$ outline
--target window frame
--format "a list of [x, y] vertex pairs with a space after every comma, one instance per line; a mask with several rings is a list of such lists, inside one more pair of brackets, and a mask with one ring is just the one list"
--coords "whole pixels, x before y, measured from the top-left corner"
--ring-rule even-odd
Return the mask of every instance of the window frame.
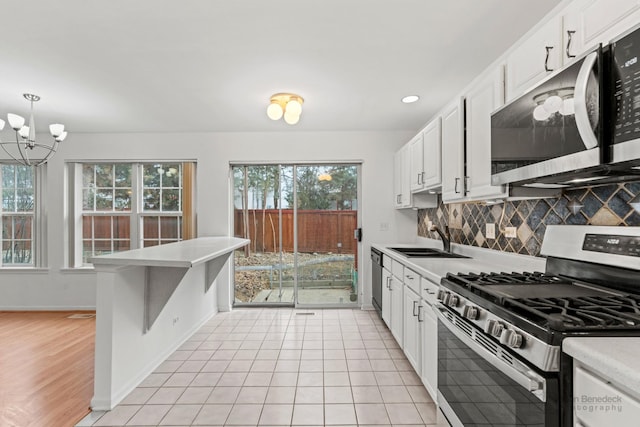
[[[46, 211], [43, 201], [44, 194], [46, 194], [47, 170], [47, 165], [45, 164], [37, 167], [31, 166], [33, 173], [33, 195], [34, 205], [32, 211], [5, 211], [0, 204], [0, 224], [4, 217], [28, 216], [32, 217], [31, 224], [31, 262], [22, 264], [18, 263], [10, 263], [4, 264], [0, 257], [0, 270], [35, 269], [45, 268], [47, 265], [46, 247], [47, 243], [46, 223]], [[0, 162], [0, 168], [7, 166], [16, 166], [18, 167], [25, 166], [15, 162]], [[2, 181], [2, 174], [0, 170], [0, 191], [4, 188]], [[4, 238], [0, 230], [0, 243], [4, 242]]]
[[[195, 166], [195, 162], [182, 160], [147, 160], [137, 161], [87, 160], [69, 162], [67, 170], [69, 182], [69, 193], [68, 209], [70, 213], [68, 223], [69, 249], [66, 254], [66, 264], [71, 268], [91, 268], [92, 264], [84, 261], [84, 255], [83, 251], [85, 239], [83, 235], [83, 217], [105, 217], [126, 216], [130, 219], [129, 223], [130, 233], [129, 237], [130, 249], [136, 249], [144, 247], [146, 241], [150, 241], [154, 239], [145, 239], [143, 234], [143, 222], [145, 217], [177, 217], [180, 225], [177, 242], [186, 238], [182, 228], [186, 213], [183, 204], [182, 196], [185, 191], [185, 164], [191, 164]], [[95, 165], [99, 164], [124, 165], [131, 165], [131, 210], [116, 210], [112, 207], [110, 211], [85, 211], [83, 207], [83, 166], [88, 164]], [[147, 187], [143, 186], [144, 166], [151, 164], [176, 164], [181, 164], [180, 192], [181, 198], [179, 207], [182, 209], [175, 211], [158, 211], [144, 210], [144, 192]], [[169, 243], [158, 233], [158, 244]], [[114, 237], [112, 232], [110, 240], [113, 248]], [[94, 242], [95, 237], [91, 236], [91, 241]]]

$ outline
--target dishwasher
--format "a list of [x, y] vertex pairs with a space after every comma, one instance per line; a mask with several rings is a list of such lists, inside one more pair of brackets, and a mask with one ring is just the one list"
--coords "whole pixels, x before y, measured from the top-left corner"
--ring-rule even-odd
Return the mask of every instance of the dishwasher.
[[382, 280], [383, 258], [383, 253], [377, 249], [371, 247], [372, 283], [372, 304], [378, 313], [382, 318]]

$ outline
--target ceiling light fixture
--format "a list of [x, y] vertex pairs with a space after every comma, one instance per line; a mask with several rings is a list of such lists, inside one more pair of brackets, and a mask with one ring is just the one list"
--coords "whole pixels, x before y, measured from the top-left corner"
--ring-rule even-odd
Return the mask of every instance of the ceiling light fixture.
[[267, 116], [272, 120], [278, 120], [283, 117], [285, 122], [290, 125], [295, 125], [299, 121], [302, 110], [302, 104], [304, 103], [304, 99], [298, 95], [290, 93], [278, 93], [271, 96], [269, 105], [267, 109]]
[[[40, 100], [40, 96], [26, 93], [22, 95], [29, 101], [31, 106], [28, 126], [25, 125], [25, 119], [21, 116], [10, 113], [7, 114], [9, 125], [16, 133], [15, 141], [10, 141], [4, 142], [0, 139], [0, 145], [7, 154], [15, 161], [25, 166], [39, 166], [45, 163], [56, 153], [59, 143], [63, 141], [67, 135], [63, 124], [50, 124], [49, 129], [54, 141], [50, 145], [36, 142], [36, 134], [35, 122], [33, 114], [33, 104]], [[4, 128], [5, 124], [4, 120], [0, 119], [0, 131]], [[16, 149], [7, 149], [12, 146]]]
[[406, 104], [413, 103], [419, 100], [420, 99], [419, 96], [415, 95], [410, 95], [402, 98], [401, 101]]

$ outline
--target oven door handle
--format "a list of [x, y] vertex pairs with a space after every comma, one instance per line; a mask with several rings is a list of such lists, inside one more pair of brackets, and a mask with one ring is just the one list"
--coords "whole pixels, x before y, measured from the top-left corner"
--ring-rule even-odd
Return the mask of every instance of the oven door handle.
[[[470, 337], [460, 330], [441, 312], [446, 309], [441, 306], [435, 306], [434, 310], [439, 320], [446, 326], [448, 330], [476, 353], [482, 357], [496, 368], [528, 391], [541, 401], [546, 403], [546, 379], [538, 374], [526, 365], [513, 357], [512, 363], [508, 363], [486, 349]], [[472, 330], [474, 334], [479, 333], [472, 325]]]

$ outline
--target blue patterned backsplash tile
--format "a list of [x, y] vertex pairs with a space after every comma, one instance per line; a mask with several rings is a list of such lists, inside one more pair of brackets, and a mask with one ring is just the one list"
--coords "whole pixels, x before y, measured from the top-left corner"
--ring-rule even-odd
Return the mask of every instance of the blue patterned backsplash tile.
[[[428, 220], [440, 227], [449, 225], [452, 242], [457, 243], [534, 256], [538, 256], [547, 225], [557, 224], [625, 226], [640, 226], [640, 215], [627, 202], [640, 193], [640, 182], [634, 182], [565, 190], [560, 197], [555, 198], [508, 201], [500, 204], [486, 205], [475, 203], [456, 203], [448, 204], [440, 203], [437, 208], [423, 209], [418, 211], [418, 236], [438, 239], [438, 235], [427, 228]], [[495, 239], [486, 239], [485, 234], [485, 227], [487, 223], [495, 223]], [[504, 234], [505, 227], [516, 227], [517, 238], [506, 238]], [[583, 205], [575, 214], [571, 210], [573, 204]]]

